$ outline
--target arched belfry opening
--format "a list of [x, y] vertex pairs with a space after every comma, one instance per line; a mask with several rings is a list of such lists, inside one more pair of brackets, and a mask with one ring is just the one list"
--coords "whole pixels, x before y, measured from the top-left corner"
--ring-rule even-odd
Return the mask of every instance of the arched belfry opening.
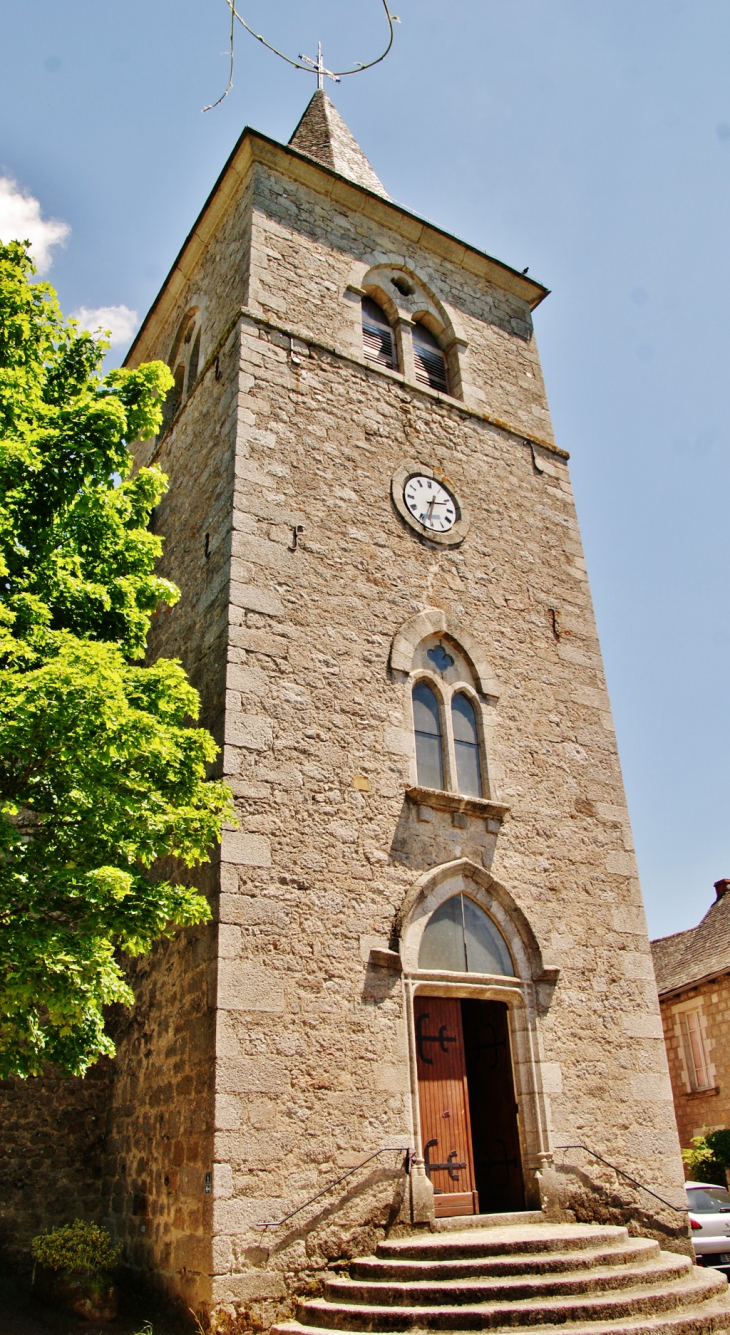
[[413, 1113], [417, 1147], [434, 1191], [435, 1217], [516, 1212], [541, 1203], [535, 1174], [547, 1149], [547, 1124], [536, 1038], [538, 1012], [548, 1004], [558, 971], [547, 966], [529, 923], [508, 892], [479, 867], [463, 860], [431, 870], [412, 889], [401, 914], [400, 935], [409, 1032]]

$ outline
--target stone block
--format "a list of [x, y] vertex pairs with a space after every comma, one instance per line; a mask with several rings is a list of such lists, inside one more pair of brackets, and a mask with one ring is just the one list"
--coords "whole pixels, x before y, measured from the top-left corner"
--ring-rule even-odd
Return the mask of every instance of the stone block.
[[221, 846], [221, 861], [242, 866], [267, 867], [271, 866], [271, 850], [270, 841], [267, 837], [257, 834], [248, 834], [236, 831], [225, 831]]
[[259, 613], [266, 616], [275, 617], [282, 617], [284, 613], [284, 608], [279, 596], [266, 589], [255, 585], [231, 581], [229, 592], [230, 602], [232, 609], [242, 609]]
[[398, 1063], [380, 1062], [376, 1065], [374, 1085], [377, 1090], [385, 1092], [398, 1093], [406, 1093], [409, 1087], [409, 1076], [406, 1053]]
[[218, 971], [218, 1004], [223, 1009], [240, 1011], [282, 1013], [285, 1009], [285, 998], [282, 978], [264, 965], [237, 959], [221, 958]]
[[230, 663], [227, 668], [226, 681], [228, 689], [250, 695], [261, 696], [265, 695], [269, 689], [269, 676], [259, 668]]
[[636, 861], [634, 856], [630, 853], [623, 851], [615, 850], [608, 854], [606, 861], [606, 869], [609, 873], [635, 877], [636, 875]]
[[412, 733], [402, 728], [389, 726], [384, 729], [383, 740], [384, 749], [391, 754], [411, 757], [414, 753], [414, 743]]
[[638, 1103], [651, 1102], [672, 1103], [672, 1091], [668, 1074], [664, 1071], [658, 1071], [633, 1075], [630, 1082], [632, 1096]]
[[[232, 555], [254, 565], [259, 565], [282, 572], [288, 568], [294, 556], [282, 542], [238, 532], [233, 534], [232, 547]], [[282, 525], [282, 528], [291, 542], [291, 530]]]
[[222, 1304], [239, 1302], [244, 1303], [267, 1299], [282, 1299], [286, 1292], [283, 1278], [278, 1272], [268, 1269], [264, 1271], [250, 1271], [245, 1273], [220, 1275], [215, 1278], [213, 1289], [213, 1301]]
[[663, 1041], [663, 1029], [660, 1015], [640, 1014], [629, 1014], [622, 1016], [621, 1022], [624, 1033], [633, 1038], [659, 1039]]
[[262, 751], [270, 749], [273, 739], [273, 725], [270, 719], [264, 715], [257, 715], [238, 713], [232, 713], [226, 718], [225, 733], [225, 739], [230, 745], [256, 751]]
[[223, 1094], [258, 1093], [276, 1095], [285, 1093], [289, 1087], [290, 1080], [286, 1065], [280, 1058], [270, 1057], [251, 1056], [234, 1059], [225, 1058], [218, 1063], [218, 1092]]
[[221, 1199], [228, 1198], [233, 1195], [233, 1177], [230, 1164], [226, 1163], [219, 1163], [214, 1165], [213, 1176], [213, 1191], [216, 1198]]

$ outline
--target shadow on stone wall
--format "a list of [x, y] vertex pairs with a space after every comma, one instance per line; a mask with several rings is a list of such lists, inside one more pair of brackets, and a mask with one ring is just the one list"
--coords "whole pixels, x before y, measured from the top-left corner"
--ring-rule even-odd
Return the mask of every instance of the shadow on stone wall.
[[488, 870], [492, 864], [496, 848], [497, 834], [487, 829], [487, 818], [462, 812], [452, 812], [418, 804], [405, 799], [402, 806], [391, 841], [390, 856], [394, 862], [421, 871], [456, 860], [463, 857]]
[[640, 1202], [638, 1193], [633, 1199], [628, 1191], [606, 1182], [602, 1183], [587, 1171], [571, 1165], [555, 1165], [555, 1171], [560, 1179], [560, 1191], [562, 1208], [569, 1212], [577, 1222], [624, 1226], [632, 1236], [653, 1237], [664, 1249], [695, 1258], [689, 1232], [687, 1215], [682, 1212], [675, 1214], [658, 1202], [656, 1211]]
[[42, 1077], [0, 1081], [0, 1124], [2, 1128], [2, 1146], [0, 1150], [0, 1255], [3, 1263], [22, 1274], [31, 1273], [30, 1242], [36, 1234], [79, 1218], [101, 1222], [103, 1211], [103, 1180], [108, 1111], [113, 1065], [105, 1058], [90, 1069], [85, 1077], [66, 1077], [49, 1067]]

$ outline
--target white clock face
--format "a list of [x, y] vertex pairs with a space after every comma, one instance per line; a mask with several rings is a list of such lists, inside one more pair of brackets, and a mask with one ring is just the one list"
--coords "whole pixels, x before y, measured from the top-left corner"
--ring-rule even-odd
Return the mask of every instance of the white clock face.
[[404, 489], [404, 502], [410, 514], [426, 528], [439, 533], [448, 532], [456, 522], [458, 516], [456, 502], [447, 490], [434, 479], [416, 473], [407, 479]]

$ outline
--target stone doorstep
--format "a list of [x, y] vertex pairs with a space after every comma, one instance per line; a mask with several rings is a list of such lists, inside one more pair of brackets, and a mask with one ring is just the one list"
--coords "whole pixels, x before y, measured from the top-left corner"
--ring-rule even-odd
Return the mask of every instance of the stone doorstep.
[[689, 1257], [673, 1253], [662, 1253], [649, 1259], [642, 1257], [624, 1265], [583, 1267], [576, 1271], [498, 1276], [491, 1274], [447, 1279], [440, 1275], [424, 1276], [416, 1280], [374, 1276], [345, 1278], [340, 1276], [329, 1279], [324, 1287], [327, 1301], [377, 1305], [384, 1295], [389, 1305], [408, 1306], [416, 1305], [439, 1306], [456, 1301], [467, 1304], [581, 1296], [655, 1285], [663, 1281], [683, 1278], [694, 1269]]
[[598, 1245], [611, 1247], [625, 1245], [629, 1239], [627, 1227], [618, 1225], [539, 1224], [522, 1226], [510, 1225], [470, 1230], [452, 1230], [443, 1235], [410, 1236], [380, 1242], [376, 1256], [423, 1260], [439, 1257], [470, 1257], [540, 1253], [594, 1248]]
[[541, 1225], [546, 1223], [546, 1217], [542, 1211], [523, 1211], [519, 1212], [466, 1216], [442, 1217], [435, 1220], [435, 1232], [458, 1231], [463, 1231], [467, 1229], [501, 1227], [511, 1225], [517, 1226], [537, 1224]]
[[[530, 1328], [532, 1335], [557, 1335], [559, 1330], [568, 1335], [725, 1335], [730, 1329], [730, 1310], [726, 1298], [720, 1298], [686, 1310], [679, 1314], [670, 1313], [622, 1321], [581, 1323], [575, 1322], [559, 1325], [535, 1325]], [[293, 1321], [272, 1326], [270, 1335], [322, 1335], [322, 1328]], [[449, 1335], [466, 1335], [466, 1331], [451, 1331]], [[511, 1327], [495, 1328], [505, 1335]]]
[[417, 1261], [405, 1259], [356, 1258], [350, 1267], [350, 1275], [354, 1278], [380, 1277], [396, 1280], [440, 1278], [444, 1280], [492, 1275], [498, 1277], [513, 1275], [551, 1275], [577, 1272], [594, 1267], [619, 1267], [625, 1264], [648, 1262], [658, 1258], [660, 1250], [658, 1242], [648, 1238], [630, 1238], [625, 1245], [602, 1248], [520, 1254], [505, 1253], [494, 1256], [445, 1259], [441, 1257]]
[[[375, 1332], [385, 1335], [406, 1330], [433, 1331], [487, 1331], [504, 1328], [532, 1328], [537, 1325], [563, 1327], [568, 1323], [620, 1320], [643, 1316], [657, 1316], [663, 1313], [698, 1306], [708, 1299], [716, 1297], [727, 1285], [713, 1278], [706, 1282], [703, 1273], [693, 1266], [690, 1278], [675, 1279], [619, 1293], [605, 1292], [589, 1296], [553, 1298], [540, 1298], [430, 1306], [390, 1306], [371, 1304], [332, 1303], [320, 1298], [300, 1303], [299, 1313], [309, 1325], [335, 1331]], [[730, 1329], [730, 1304], [727, 1305], [727, 1321]]]
[[[324, 1298], [301, 1301], [299, 1311], [314, 1325], [338, 1330], [394, 1332], [402, 1329], [443, 1330], [489, 1330], [505, 1326], [563, 1325], [567, 1322], [627, 1318], [643, 1314], [653, 1315], [694, 1305], [728, 1290], [725, 1276], [689, 1265], [679, 1278], [672, 1272], [670, 1279], [636, 1286], [624, 1291], [599, 1291], [594, 1294], [543, 1296], [538, 1292], [528, 1298], [470, 1301], [463, 1303], [404, 1304], [331, 1302]], [[730, 1326], [730, 1307], [728, 1303], [728, 1321]]]
[[[689, 1257], [661, 1251], [653, 1239], [630, 1239], [626, 1227], [516, 1222], [509, 1223], [385, 1241], [378, 1245], [376, 1256], [353, 1261], [353, 1278], [334, 1277], [326, 1281], [324, 1297], [299, 1301], [296, 1321], [275, 1326], [273, 1335], [321, 1335], [323, 1331], [377, 1333], [416, 1331], [503, 1331], [529, 1327], [530, 1331], [628, 1335], [706, 1335], [715, 1331], [730, 1332], [730, 1296], [724, 1275], [694, 1266]], [[518, 1259], [520, 1272], [509, 1269]]]

